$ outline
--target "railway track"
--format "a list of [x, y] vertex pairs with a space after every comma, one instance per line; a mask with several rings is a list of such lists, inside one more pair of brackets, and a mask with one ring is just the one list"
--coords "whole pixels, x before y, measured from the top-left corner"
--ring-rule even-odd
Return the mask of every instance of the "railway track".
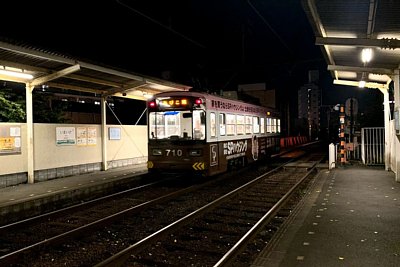
[[57, 210], [37, 216], [0, 226], [0, 239], [1, 243], [0, 256], [0, 262], [11, 262], [20, 255], [29, 251], [37, 250], [44, 246], [58, 244], [66, 238], [70, 238], [81, 235], [85, 231], [95, 226], [107, 225], [113, 221], [119, 219], [119, 214], [124, 215], [133, 212], [137, 212], [146, 207], [145, 203], [155, 203], [158, 201], [165, 201], [168, 197], [172, 197], [177, 194], [196, 189], [196, 187], [185, 186], [181, 183], [174, 186], [174, 182], [170, 178], [140, 185], [123, 191]]
[[[185, 180], [179, 179], [169, 179], [142, 185], [134, 188], [90, 201], [24, 220], [6, 225], [0, 226], [0, 263], [4, 265], [18, 263], [18, 266], [31, 266], [30, 263], [21, 263], [21, 257], [23, 258], [27, 255], [33, 255], [51, 246], [56, 246], [81, 237], [102, 227], [104, 227], [133, 214], [148, 210], [150, 213], [159, 211], [157, 205], [172, 199], [176, 199], [180, 196], [202, 188], [206, 191], [215, 186], [215, 184], [222, 183], [227, 177], [222, 175], [219, 179], [199, 184], [192, 184], [200, 181], [189, 179]], [[237, 186], [237, 183], [234, 183], [225, 190]], [[149, 211], [149, 207], [154, 207], [150, 210]]]
[[[5, 228], [1, 228], [2, 236], [2, 244], [13, 244], [16, 240], [20, 246], [16, 249], [2, 247], [1, 251], [0, 263], [12, 266], [57, 266], [65, 264], [75, 266], [91, 266], [110, 256], [115, 254], [132, 244], [134, 244], [171, 224], [173, 222], [185, 217], [217, 198], [238, 186], [239, 180], [226, 181], [222, 177], [220, 181], [215, 181], [178, 190], [160, 193], [164, 190], [158, 191], [159, 196], [142, 200], [138, 205], [139, 196], [130, 196], [117, 202], [111, 201], [108, 206], [121, 206], [125, 203], [132, 200], [129, 207], [112, 215], [104, 208], [97, 208], [97, 216], [92, 217], [93, 211], [87, 210], [81, 215], [74, 214], [70, 217], [57, 217], [56, 221], [47, 222], [42, 218], [42, 223], [25, 223], [25, 225], [33, 224], [32, 228], [28, 227], [22, 231], [22, 236], [14, 236]], [[28, 243], [21, 242], [25, 237], [34, 236], [38, 231], [43, 233], [43, 229], [51, 235], [41, 236], [41, 241], [33, 241], [27, 237]], [[58, 234], [54, 235], [55, 231], [47, 228], [55, 226], [68, 230], [59, 230]], [[84, 222], [88, 218], [94, 218], [98, 216], [105, 217], [101, 219]], [[78, 227], [71, 227], [70, 221], [80, 222]], [[148, 188], [141, 190], [149, 193]], [[140, 216], [131, 214], [140, 212]], [[157, 195], [157, 190], [151, 190]], [[165, 232], [158, 235], [163, 236]], [[8, 242], [3, 242], [8, 239]]]
[[[152, 234], [96, 265], [96, 267], [113, 266], [232, 266], [234, 259], [247, 245], [280, 211], [281, 213], [276, 220], [282, 223], [282, 218], [287, 216], [290, 212], [290, 208], [282, 210], [285, 205], [293, 197], [295, 192], [314, 171], [316, 166], [322, 159], [321, 158], [311, 164], [310, 170], [306, 173], [293, 169], [277, 172], [276, 169], [260, 176], [240, 187], [198, 209]], [[243, 262], [248, 263], [248, 259], [243, 260], [243, 256], [238, 266], [243, 266]], [[279, 169], [283, 169], [282, 165]]]

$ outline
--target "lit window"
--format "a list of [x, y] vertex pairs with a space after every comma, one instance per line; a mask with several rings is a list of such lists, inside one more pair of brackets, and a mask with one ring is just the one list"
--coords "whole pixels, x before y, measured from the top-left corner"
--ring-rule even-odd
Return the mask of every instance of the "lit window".
[[225, 135], [226, 129], [226, 125], [225, 114], [221, 113], [220, 115], [219, 113], [219, 119], [220, 131], [220, 135], [223, 136]]
[[259, 120], [261, 119], [258, 117], [253, 117], [253, 133], [259, 133], [260, 131], [260, 125]]
[[244, 123], [245, 125], [245, 120], [243, 115], [237, 115], [236, 118], [236, 122], [237, 126], [236, 124], [237, 129], [236, 131], [238, 135], [241, 135], [245, 133], [245, 128]]
[[264, 118], [260, 118], [260, 125], [261, 133], [264, 134], [265, 133], [265, 129]]
[[231, 114], [227, 114], [226, 117], [226, 131], [227, 135], [235, 135], [236, 119], [235, 115]]
[[246, 116], [246, 134], [251, 134], [252, 132], [252, 125], [253, 127], [252, 117], [250, 116]]
[[210, 125], [211, 137], [216, 137], [216, 114], [213, 112], [211, 112], [210, 115]]

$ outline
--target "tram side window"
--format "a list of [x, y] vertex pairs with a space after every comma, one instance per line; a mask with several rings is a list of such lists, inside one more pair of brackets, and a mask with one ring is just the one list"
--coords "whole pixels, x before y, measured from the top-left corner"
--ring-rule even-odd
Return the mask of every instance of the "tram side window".
[[251, 134], [252, 132], [252, 125], [253, 127], [252, 117], [250, 116], [246, 116], [246, 134]]
[[272, 133], [276, 133], [276, 120], [274, 117], [272, 120]]
[[238, 135], [243, 135], [245, 132], [245, 120], [243, 115], [237, 115], [236, 118], [236, 122], [237, 126], [236, 124], [237, 129], [236, 131]]
[[260, 118], [258, 117], [253, 117], [253, 133], [260, 133]]
[[220, 131], [220, 135], [223, 136], [225, 135], [226, 131], [226, 121], [225, 114], [221, 113], [220, 115], [219, 113], [219, 119]]
[[194, 110], [193, 113], [193, 135], [194, 139], [200, 140], [204, 140], [205, 138], [205, 112], [202, 110]]
[[272, 131], [272, 122], [271, 118], [267, 118], [267, 133], [271, 133]]
[[277, 119], [277, 132], [280, 133], [281, 132], [280, 119]]
[[264, 118], [260, 118], [260, 125], [261, 133], [264, 134], [265, 133], [265, 129]]
[[226, 131], [227, 135], [235, 135], [235, 131], [236, 121], [235, 115], [231, 114], [226, 114]]
[[210, 131], [211, 137], [216, 137], [216, 114], [213, 112], [211, 112], [210, 115]]

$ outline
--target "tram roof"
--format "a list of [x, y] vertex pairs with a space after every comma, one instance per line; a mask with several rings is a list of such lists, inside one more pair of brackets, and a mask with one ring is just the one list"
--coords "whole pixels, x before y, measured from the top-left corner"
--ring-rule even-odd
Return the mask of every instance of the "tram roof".
[[[59, 54], [22, 44], [17, 44], [14, 42], [0, 40], [0, 80], [24, 83], [29, 83], [35, 87], [45, 85], [50, 87], [69, 90], [96, 94], [104, 96], [118, 96], [142, 100], [146, 100], [151, 95], [166, 91], [187, 91], [192, 87], [176, 83], [115, 68], [86, 62], [80, 60], [69, 56]], [[21, 73], [32, 75], [30, 78], [22, 77]], [[11, 71], [6, 73], [4, 70]], [[18, 77], [14, 76], [16, 72]]]
[[[343, 0], [302, 0], [304, 9], [307, 14], [316, 38], [316, 45], [320, 45], [324, 55], [335, 84], [358, 86], [361, 79], [367, 83], [365, 87], [376, 88], [383, 88], [388, 85], [395, 70], [399, 68], [400, 58], [400, 10], [400, 1], [386, 0], [359, 0], [355, 1]], [[372, 48], [372, 59], [368, 62], [362, 62], [361, 55], [363, 48]]]
[[215, 101], [215, 106], [212, 108], [219, 110], [234, 111], [242, 112], [246, 113], [245, 107], [252, 107], [259, 112], [267, 111], [278, 117], [279, 111], [271, 107], [267, 107], [243, 101], [244, 100], [226, 98], [221, 96], [207, 93], [203, 92], [198, 92], [194, 91], [186, 92], [172, 91], [170, 92], [165, 92], [154, 95], [155, 98], [160, 97], [188, 97], [188, 96], [201, 98], [205, 98], [206, 101]]

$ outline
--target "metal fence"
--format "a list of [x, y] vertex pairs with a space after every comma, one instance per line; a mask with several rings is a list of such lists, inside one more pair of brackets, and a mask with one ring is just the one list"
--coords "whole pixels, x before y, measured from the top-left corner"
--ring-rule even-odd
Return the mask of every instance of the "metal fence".
[[362, 163], [366, 165], [384, 165], [385, 157], [384, 159], [385, 151], [385, 136], [384, 127], [373, 127], [369, 128], [362, 128], [361, 135], [361, 153]]

